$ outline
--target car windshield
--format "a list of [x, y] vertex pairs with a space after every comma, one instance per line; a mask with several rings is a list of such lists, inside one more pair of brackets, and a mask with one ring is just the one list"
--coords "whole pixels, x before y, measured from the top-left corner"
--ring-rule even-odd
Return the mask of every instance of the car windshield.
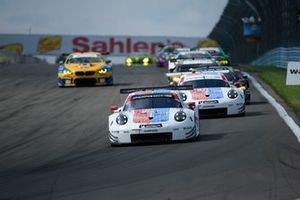
[[173, 53], [177, 50], [174, 48], [170, 47], [163, 50], [165, 51], [163, 52], [168, 53]]
[[195, 88], [204, 88], [221, 87], [230, 87], [229, 83], [226, 82], [226, 81], [219, 79], [202, 79], [198, 80], [195, 80], [184, 82], [183, 85], [192, 85], [194, 89]]
[[103, 58], [99, 57], [75, 57], [68, 59], [67, 62], [68, 63], [93, 63], [103, 62]]
[[175, 68], [174, 72], [188, 72], [194, 70], [200, 70], [207, 66], [207, 64], [189, 64], [187, 65], [179, 65]]
[[173, 97], [172, 94], [148, 94], [146, 95], [142, 95], [132, 96], [130, 101], [126, 103], [124, 107], [124, 111], [130, 110], [143, 109], [162, 108], [182, 108], [181, 102]]

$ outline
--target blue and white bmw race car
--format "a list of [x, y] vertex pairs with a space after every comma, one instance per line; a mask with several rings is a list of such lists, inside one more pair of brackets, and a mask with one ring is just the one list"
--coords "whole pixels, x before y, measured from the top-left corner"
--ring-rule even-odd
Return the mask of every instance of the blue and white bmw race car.
[[147, 142], [164, 142], [182, 140], [196, 139], [200, 135], [198, 111], [197, 113], [182, 102], [181, 96], [178, 90], [181, 89], [192, 89], [191, 86], [182, 86], [180, 87], [172, 88], [177, 90], [171, 90], [166, 87], [143, 88], [133, 89], [121, 89], [120, 93], [129, 93], [122, 107], [112, 106], [111, 109], [113, 113], [109, 117], [109, 140], [112, 145], [128, 144], [132, 143]]
[[209, 71], [203, 72], [191, 73], [181, 76], [179, 81], [179, 85], [192, 85], [194, 89], [185, 91], [181, 93], [183, 100], [188, 104], [194, 104], [198, 106], [194, 109], [199, 111], [199, 117], [215, 116], [238, 115], [245, 115], [245, 96], [243, 90], [232, 85], [227, 81], [225, 76], [222, 73]]

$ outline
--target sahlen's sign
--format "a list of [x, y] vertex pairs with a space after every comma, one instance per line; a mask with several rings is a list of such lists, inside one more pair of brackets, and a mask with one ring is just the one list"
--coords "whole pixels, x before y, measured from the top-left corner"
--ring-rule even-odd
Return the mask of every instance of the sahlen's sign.
[[286, 81], [286, 85], [300, 85], [300, 62], [290, 62], [288, 63], [287, 72]]

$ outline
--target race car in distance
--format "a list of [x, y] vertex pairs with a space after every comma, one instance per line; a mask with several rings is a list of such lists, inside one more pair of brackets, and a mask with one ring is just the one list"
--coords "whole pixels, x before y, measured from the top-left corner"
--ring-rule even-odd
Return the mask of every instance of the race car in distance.
[[112, 66], [110, 61], [105, 59], [100, 53], [92, 52], [87, 52], [85, 53], [72, 53], [66, 58], [64, 62], [62, 60], [59, 64], [58, 73], [58, 86], [61, 87], [73, 86], [82, 85], [113, 85], [113, 77]]
[[173, 57], [176, 53], [176, 48], [175, 48], [171, 46], [165, 46], [165, 47], [158, 51], [158, 53], [156, 55], [156, 62], [158, 67], [166, 67], [168, 66], [168, 62], [171, 57]]
[[208, 52], [211, 56], [216, 62], [219, 65], [230, 65], [230, 56], [227, 55], [221, 48], [217, 47], [204, 47], [202, 48], [198, 48], [195, 50], [200, 50]]
[[243, 90], [245, 95], [245, 102], [248, 103], [250, 102], [251, 96], [250, 90], [249, 87], [249, 81], [248, 81], [246, 76], [243, 76], [242, 72], [241, 71], [230, 66], [208, 66], [202, 68], [201, 71], [213, 71], [221, 73], [226, 77], [226, 79], [230, 84], [235, 86]]
[[156, 62], [156, 60], [155, 56], [149, 54], [145, 52], [139, 52], [135, 54], [127, 57], [125, 60], [125, 64], [128, 66], [131, 66], [135, 64], [141, 64], [145, 66], [149, 66], [147, 65], [152, 64]]
[[145, 142], [165, 142], [183, 140], [197, 139], [200, 135], [199, 120], [198, 113], [183, 103], [180, 94], [178, 90], [192, 89], [191, 86], [183, 86], [179, 87], [161, 87], [122, 89], [119, 91], [122, 93], [129, 93], [122, 107], [112, 106], [111, 109], [113, 113], [109, 117], [109, 140], [112, 146], [116, 145]]
[[208, 71], [206, 72], [191, 73], [186, 75], [181, 76], [179, 83], [180, 86], [189, 85], [193, 85], [193, 90], [182, 91], [182, 97], [185, 103], [189, 105], [192, 104], [198, 105], [199, 117], [217, 116], [238, 115], [245, 115], [245, 102], [244, 93], [241, 89], [237, 88], [229, 83], [226, 79], [222, 73], [216, 72], [212, 72]]
[[203, 59], [197, 58], [199, 59], [193, 60], [191, 59], [178, 61], [175, 68], [174, 69], [171, 73], [167, 73], [166, 75], [168, 78], [169, 84], [172, 85], [177, 85], [181, 76], [188, 73], [198, 71], [202, 69], [204, 67], [210, 66], [216, 64], [209, 58], [201, 58]]
[[175, 69], [177, 64], [178, 64], [184, 60], [192, 60], [207, 59], [211, 60], [211, 55], [204, 51], [198, 50], [200, 51], [185, 51], [177, 53], [176, 55], [171, 58], [168, 62], [168, 71], [171, 72]]

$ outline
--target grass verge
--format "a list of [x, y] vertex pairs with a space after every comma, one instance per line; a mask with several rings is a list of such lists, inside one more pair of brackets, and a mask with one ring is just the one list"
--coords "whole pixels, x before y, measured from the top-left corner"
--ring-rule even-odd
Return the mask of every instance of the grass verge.
[[247, 65], [245, 66], [241, 66], [242, 71], [250, 72], [254, 73], [258, 75], [258, 77], [271, 86], [276, 93], [292, 108], [300, 120], [300, 86], [296, 86], [286, 85], [286, 69], [273, 66], [252, 66]]

